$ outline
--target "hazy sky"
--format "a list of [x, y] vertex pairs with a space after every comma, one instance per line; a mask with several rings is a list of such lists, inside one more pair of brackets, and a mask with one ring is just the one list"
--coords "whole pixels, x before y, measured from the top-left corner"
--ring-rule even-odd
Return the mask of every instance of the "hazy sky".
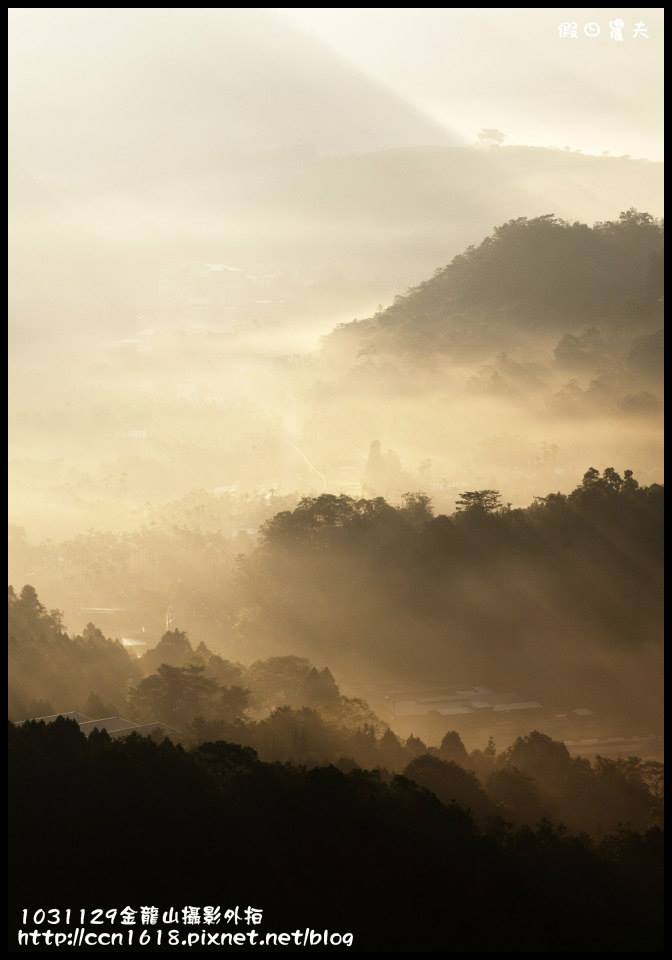
[[[408, 374], [409, 395], [381, 367], [350, 375], [349, 358], [319, 353], [320, 338], [340, 323], [368, 317], [511, 218], [550, 214], [586, 222], [610, 219], [629, 207], [662, 213], [661, 165], [618, 157], [661, 159], [662, 19], [661, 10], [169, 8], [13, 8], [9, 21], [10, 315], [10, 471], [12, 519], [38, 537], [67, 535], [101, 524], [120, 530], [135, 523], [145, 505], [178, 498], [195, 489], [361, 492], [362, 466], [373, 438], [399, 456], [403, 489], [421, 489], [419, 466], [431, 458], [436, 482], [497, 487], [517, 505], [549, 489], [570, 489], [587, 465], [633, 467], [643, 483], [660, 477], [661, 430], [655, 395], [649, 420], [616, 413], [577, 430], [577, 418], [546, 416], [538, 394], [509, 415], [482, 385], [502, 377], [496, 352], [510, 345], [516, 363], [546, 363], [549, 399], [566, 384], [555, 368], [551, 345], [497, 339], [469, 366], [451, 368], [435, 387]], [[474, 148], [479, 130], [494, 127], [506, 133], [505, 149]], [[623, 41], [611, 40], [609, 22], [623, 20]], [[576, 24], [577, 37], [560, 38], [560, 24]], [[506, 149], [507, 143], [559, 149]]]
[[[481, 127], [496, 127], [507, 134], [507, 142], [560, 147], [662, 159], [663, 111], [663, 8], [591, 8], [435, 9], [431, 8], [373, 9], [334, 8], [290, 9], [286, 11], [303, 29], [312, 32], [405, 99], [471, 142]], [[561, 38], [559, 28], [562, 23], [576, 23], [577, 36]], [[610, 23], [623, 20], [622, 40], [612, 39]], [[598, 36], [586, 36], [586, 24], [599, 26]], [[634, 36], [636, 25], [643, 23], [648, 38]]]

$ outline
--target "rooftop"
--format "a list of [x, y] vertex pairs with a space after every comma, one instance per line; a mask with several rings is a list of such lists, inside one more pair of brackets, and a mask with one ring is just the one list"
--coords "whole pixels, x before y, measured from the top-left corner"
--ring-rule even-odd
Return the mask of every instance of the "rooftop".
[[134, 733], [141, 736], [149, 736], [156, 733], [168, 736], [176, 731], [161, 722], [153, 722], [140, 724], [125, 718], [117, 716], [93, 719], [77, 711], [69, 711], [62, 713], [34, 718], [18, 723], [17, 726], [27, 722], [35, 722], [52, 723], [60, 718], [74, 720], [79, 726], [81, 731], [88, 737], [94, 730], [105, 731], [112, 737], [123, 737]]

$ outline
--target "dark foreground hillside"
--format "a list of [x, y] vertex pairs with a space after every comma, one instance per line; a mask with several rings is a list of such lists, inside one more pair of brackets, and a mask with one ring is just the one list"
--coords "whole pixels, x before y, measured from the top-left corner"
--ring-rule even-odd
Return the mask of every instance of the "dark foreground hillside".
[[23, 907], [123, 907], [127, 905], [252, 904], [264, 910], [263, 927], [276, 931], [308, 927], [353, 932], [355, 951], [655, 952], [661, 949], [661, 831], [624, 832], [595, 843], [566, 833], [548, 823], [516, 830], [496, 821], [479, 831], [467, 811], [444, 803], [406, 778], [362, 771], [345, 774], [334, 767], [312, 769], [260, 762], [252, 750], [220, 742], [205, 744], [189, 753], [165, 740], [161, 746], [139, 736], [116, 742], [97, 732], [86, 739], [72, 721], [9, 727], [10, 787], [10, 905], [15, 918]]

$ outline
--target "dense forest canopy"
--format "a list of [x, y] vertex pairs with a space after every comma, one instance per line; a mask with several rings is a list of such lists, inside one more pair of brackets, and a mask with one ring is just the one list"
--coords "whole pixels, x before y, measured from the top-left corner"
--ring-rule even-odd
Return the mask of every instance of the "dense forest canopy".
[[[337, 708], [338, 691], [317, 686], [299, 700], [312, 706], [268, 706], [253, 720], [249, 706], [254, 696], [249, 689], [221, 686], [208, 671], [196, 667], [178, 668], [165, 665], [130, 688], [122, 706], [126, 727], [111, 722], [119, 717], [53, 716], [18, 722], [20, 729], [82, 724], [82, 733], [94, 738], [133, 739], [139, 736], [161, 743], [167, 739], [188, 749], [236, 744], [241, 755], [254, 755], [269, 763], [290, 763], [310, 768], [333, 764], [344, 772], [376, 769], [384, 779], [402, 773], [449, 805], [457, 804], [469, 811], [477, 823], [484, 827], [499, 819], [518, 825], [534, 826], [543, 818], [600, 837], [624, 825], [641, 831], [663, 824], [663, 763], [634, 756], [614, 760], [599, 756], [593, 761], [571, 755], [564, 744], [536, 730], [518, 738], [500, 752], [491, 737], [485, 749], [467, 750], [457, 730], [448, 730], [437, 745], [428, 745], [419, 736], [399, 737], [359, 703], [359, 714]], [[84, 706], [92, 712], [113, 710], [92, 693]], [[268, 664], [275, 673], [281, 668]]]
[[657, 677], [661, 608], [662, 486], [640, 487], [630, 470], [621, 475], [609, 467], [602, 474], [591, 468], [571, 495], [554, 493], [521, 510], [499, 505], [492, 491], [466, 491], [454, 516], [434, 516], [427, 497], [412, 494], [396, 509], [384, 501], [325, 496], [305, 499], [294, 511], [280, 513], [264, 526], [262, 544], [243, 564], [241, 575], [246, 607], [245, 633], [257, 642], [281, 636], [293, 649], [328, 659], [331, 665], [352, 674], [374, 663], [376, 671], [428, 678], [444, 672], [460, 683], [517, 683], [522, 676], [553, 698], [570, 679], [574, 689], [590, 690], [603, 703], [615, 697], [624, 665], [629, 662], [651, 672], [646, 698], [627, 698], [635, 713], [640, 707], [653, 722], [660, 705]]
[[[222, 742], [204, 743], [192, 750], [135, 736], [118, 741], [95, 731], [87, 740], [71, 720], [9, 728], [12, 882], [9, 908], [49, 905], [117, 903], [121, 876], [126, 903], [143, 903], [151, 889], [153, 904], [174, 905], [176, 877], [190, 877], [190, 896], [195, 903], [211, 902], [216, 888], [218, 900], [261, 906], [270, 929], [321, 928], [354, 932], [359, 950], [442, 950], [448, 941], [454, 950], [659, 950], [662, 901], [662, 832], [655, 825], [639, 833], [625, 827], [594, 840], [572, 834], [546, 820], [534, 826], [514, 826], [501, 817], [487, 818], [489, 801], [474, 778], [451, 761], [419, 756], [402, 776], [325, 766], [310, 768], [260, 761], [253, 750]], [[522, 773], [500, 775], [495, 790], [536, 803], [534, 789]], [[514, 749], [524, 758], [544, 750], [552, 767], [555, 752], [532, 738]], [[608, 792], [613, 774], [595, 773]], [[133, 850], [133, 870], [128, 869], [128, 850]], [[45, 796], [49, 803], [49, 819], [44, 818]]]
[[[402, 677], [419, 682], [518, 688], [546, 703], [549, 717], [567, 709], [567, 692], [589, 704], [599, 727], [658, 729], [663, 712], [660, 686], [662, 593], [661, 571], [663, 487], [640, 485], [632, 472], [590, 468], [571, 494], [552, 493], [523, 509], [510, 508], [495, 490], [464, 490], [453, 516], [436, 515], [426, 494], [409, 493], [397, 507], [383, 500], [327, 495], [303, 499], [293, 510], [281, 511], [262, 526], [259, 544], [233, 562], [226, 537], [192, 537], [184, 557], [169, 551], [164, 564], [146, 566], [152, 581], [143, 581], [139, 564], [114, 566], [108, 538], [89, 538], [78, 562], [99, 594], [141, 598], [135, 619], [158, 624], [166, 606], [194, 639], [173, 626], [136, 656], [89, 623], [80, 635], [68, 636], [60, 614], [46, 610], [30, 586], [9, 593], [10, 716], [17, 720], [59, 712], [123, 714], [138, 722], [161, 722], [189, 737], [237, 738], [274, 759], [335, 761], [341, 753], [366, 765], [371, 761], [349, 743], [365, 727], [381, 738], [387, 726], [399, 727], [388, 702], [375, 695], [375, 681]], [[190, 606], [180, 601], [199, 580], [208, 605], [190, 623]], [[77, 551], [70, 545], [68, 578], [78, 578]], [[370, 680], [370, 705], [351, 690]], [[340, 729], [330, 748], [326, 729]]]
[[531, 334], [580, 329], [583, 324], [604, 323], [608, 329], [625, 320], [635, 327], [642, 322], [660, 320], [663, 291], [663, 224], [650, 215], [630, 208], [615, 221], [598, 222], [592, 227], [580, 222], [570, 223], [551, 214], [531, 219], [522, 216], [499, 226], [477, 246], [471, 246], [430, 279], [416, 286], [372, 319], [340, 327], [332, 337], [360, 336], [362, 351], [368, 354], [409, 350], [419, 353], [450, 353], [459, 348], [465, 322], [473, 326], [487, 319], [489, 327], [521, 327]]

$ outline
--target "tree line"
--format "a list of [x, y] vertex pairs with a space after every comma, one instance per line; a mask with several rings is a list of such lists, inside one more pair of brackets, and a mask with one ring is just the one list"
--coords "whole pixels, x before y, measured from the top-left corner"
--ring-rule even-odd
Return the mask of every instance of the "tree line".
[[151, 902], [165, 907], [179, 903], [252, 903], [265, 909], [269, 929], [326, 928], [353, 931], [357, 949], [398, 952], [450, 950], [459, 951], [653, 951], [662, 950], [662, 832], [655, 826], [643, 832], [622, 829], [594, 841], [548, 823], [517, 827], [500, 820], [481, 826], [462, 805], [442, 798], [435, 772], [429, 789], [407, 776], [386, 776], [375, 772], [261, 762], [252, 748], [211, 741], [192, 749], [135, 736], [117, 742], [101, 732], [84, 737], [72, 720], [50, 724], [10, 725], [10, 908], [14, 917], [24, 907], [127, 905]]

